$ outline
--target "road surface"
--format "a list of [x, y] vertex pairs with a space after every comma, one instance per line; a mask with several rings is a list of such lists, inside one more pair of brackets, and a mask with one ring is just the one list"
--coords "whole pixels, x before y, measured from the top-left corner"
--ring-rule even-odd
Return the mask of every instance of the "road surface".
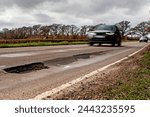
[[[121, 47], [112, 47], [109, 45], [99, 46], [77, 45], [56, 46], [36, 47], [11, 48], [0, 48], [0, 99], [30, 99], [44, 92], [51, 90], [77, 78], [85, 75], [95, 70], [114, 62], [127, 56], [135, 52], [140, 49], [146, 45], [146, 43], [132, 42], [124, 42]], [[35, 66], [30, 66], [32, 62], [35, 64], [40, 63], [43, 65], [42, 67], [37, 65], [40, 69], [35, 69]], [[14, 71], [8, 71], [11, 69]]]

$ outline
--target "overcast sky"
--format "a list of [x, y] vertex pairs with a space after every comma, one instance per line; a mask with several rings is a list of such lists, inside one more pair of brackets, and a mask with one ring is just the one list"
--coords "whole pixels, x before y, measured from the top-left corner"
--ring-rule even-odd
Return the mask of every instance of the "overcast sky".
[[133, 25], [135, 25], [140, 22], [148, 20], [150, 17], [150, 0], [0, 0], [0, 29], [5, 28], [12, 28], [26, 26], [31, 26], [36, 24], [40, 24], [45, 25], [56, 23], [67, 24], [73, 24], [78, 26], [85, 25], [92, 25], [102, 23], [112, 24], [125, 20], [131, 21]]

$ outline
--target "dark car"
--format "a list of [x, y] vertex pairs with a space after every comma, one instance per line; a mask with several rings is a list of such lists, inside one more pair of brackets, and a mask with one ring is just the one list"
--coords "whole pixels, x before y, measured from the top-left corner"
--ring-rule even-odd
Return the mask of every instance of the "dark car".
[[117, 26], [115, 25], [105, 25], [99, 24], [101, 25], [97, 25], [91, 30], [93, 31], [89, 31], [87, 34], [89, 43], [91, 46], [96, 43], [98, 43], [100, 45], [104, 43], [112, 44], [114, 47], [116, 43], [118, 45], [116, 46], [121, 46], [121, 37], [120, 32]]

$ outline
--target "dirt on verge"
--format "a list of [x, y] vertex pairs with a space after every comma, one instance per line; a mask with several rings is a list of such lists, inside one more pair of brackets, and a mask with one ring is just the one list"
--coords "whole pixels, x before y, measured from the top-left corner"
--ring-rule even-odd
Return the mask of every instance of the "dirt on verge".
[[107, 99], [104, 94], [107, 89], [111, 87], [113, 88], [116, 84], [121, 83], [117, 81], [124, 79], [123, 80], [125, 81], [128, 80], [127, 76], [130, 76], [131, 72], [131, 71], [136, 69], [140, 66], [139, 64], [144, 54], [145, 53], [150, 50], [150, 47], [147, 47], [139, 53], [122, 62], [115, 65], [91, 77], [68, 88], [53, 95], [54, 96], [49, 96], [46, 98], [45, 98], [46, 100], [50, 99], [63, 100], [92, 100]]

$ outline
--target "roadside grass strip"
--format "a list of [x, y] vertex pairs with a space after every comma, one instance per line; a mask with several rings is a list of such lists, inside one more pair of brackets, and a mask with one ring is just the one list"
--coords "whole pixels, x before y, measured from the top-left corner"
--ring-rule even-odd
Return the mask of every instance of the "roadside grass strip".
[[83, 41], [79, 42], [73, 42], [63, 41], [61, 42], [35, 42], [21, 43], [13, 43], [15, 44], [12, 43], [8, 44], [10, 43], [6, 44], [0, 44], [0, 48], [4, 48], [19, 47], [26, 47], [41, 46], [48, 46], [63, 45], [75, 45], [82, 44], [86, 44], [89, 42], [83, 42], [85, 41], [81, 42]]
[[103, 95], [104, 95], [105, 99], [111, 99], [128, 100], [149, 100], [150, 98], [150, 52], [147, 52], [142, 59], [139, 64], [139, 67], [136, 69], [132, 71], [127, 71], [127, 75], [116, 82], [116, 84], [111, 87], [106, 88]]

